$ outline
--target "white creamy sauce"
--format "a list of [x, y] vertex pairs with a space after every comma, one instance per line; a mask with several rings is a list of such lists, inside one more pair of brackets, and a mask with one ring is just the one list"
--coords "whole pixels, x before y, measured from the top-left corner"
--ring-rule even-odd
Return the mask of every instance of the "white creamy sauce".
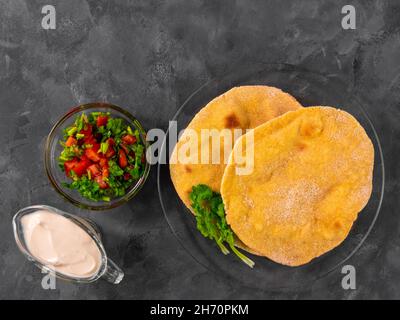
[[102, 256], [100, 250], [95, 242], [86, 231], [65, 217], [47, 210], [40, 210], [23, 216], [21, 220], [25, 242], [30, 253], [39, 261], [50, 268], [58, 272], [71, 277], [86, 278], [93, 276], [98, 272], [101, 266]]

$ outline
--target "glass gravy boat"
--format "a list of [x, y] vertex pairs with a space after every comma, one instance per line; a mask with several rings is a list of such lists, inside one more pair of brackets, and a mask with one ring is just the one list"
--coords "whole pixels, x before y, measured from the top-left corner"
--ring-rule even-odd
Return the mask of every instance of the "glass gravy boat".
[[[123, 271], [110, 259], [108, 258], [102, 243], [100, 231], [92, 221], [67, 213], [54, 207], [43, 205], [33, 205], [19, 210], [14, 216], [12, 221], [15, 239], [18, 246], [22, 253], [39, 268], [53, 274], [60, 279], [81, 283], [90, 283], [102, 278], [113, 284], [118, 284], [123, 279], [124, 275]], [[40, 210], [44, 210], [49, 211], [55, 214], [61, 215], [69, 220], [85, 231], [94, 241], [101, 253], [101, 264], [99, 269], [95, 274], [88, 277], [74, 277], [59, 272], [39, 260], [32, 254], [31, 254], [25, 241], [23, 226], [21, 222], [22, 217], [37, 211]]]

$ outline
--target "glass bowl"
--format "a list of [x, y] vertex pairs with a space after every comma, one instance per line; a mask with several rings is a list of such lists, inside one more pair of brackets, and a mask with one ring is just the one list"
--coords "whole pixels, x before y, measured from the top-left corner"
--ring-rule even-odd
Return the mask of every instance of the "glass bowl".
[[62, 147], [59, 142], [63, 139], [63, 129], [71, 125], [77, 116], [84, 112], [109, 112], [112, 117], [116, 117], [124, 119], [129, 126], [138, 130], [143, 144], [145, 148], [144, 153], [149, 148], [149, 144], [146, 140], [145, 136], [146, 134], [142, 126], [138, 120], [127, 111], [117, 106], [106, 103], [90, 103], [75, 107], [69, 111], [63, 116], [57, 122], [51, 130], [47, 138], [45, 149], [45, 169], [50, 182], [57, 192], [67, 200], [78, 207], [93, 210], [104, 210], [114, 208], [125, 203], [134, 197], [144, 184], [148, 176], [150, 169], [150, 165], [146, 160], [143, 174], [136, 183], [129, 188], [124, 196], [113, 198], [109, 201], [94, 201], [87, 199], [80, 195], [78, 191], [69, 189], [62, 185], [63, 182], [70, 182], [71, 180], [67, 178], [64, 172], [60, 170], [57, 159], [62, 151]]
[[[171, 180], [168, 164], [158, 164], [158, 185], [159, 197], [165, 217], [172, 231], [182, 246], [194, 260], [209, 270], [230, 281], [241, 282], [245, 287], [266, 290], [290, 290], [310, 285], [315, 281], [329, 274], [348, 261], [360, 248], [369, 234], [379, 214], [383, 198], [385, 181], [383, 154], [378, 134], [370, 117], [364, 109], [362, 99], [355, 95], [341, 79], [332, 75], [326, 75], [303, 69], [299, 67], [285, 64], [272, 64], [256, 63], [239, 66], [233, 71], [207, 82], [191, 95], [183, 104], [175, 115], [173, 120], [177, 121], [177, 133], [184, 129], [198, 111], [212, 99], [233, 87], [243, 85], [268, 85], [277, 87], [291, 94], [305, 107], [316, 105], [336, 106], [350, 113], [361, 123], [374, 145], [375, 151], [375, 157], [373, 179], [373, 190], [369, 202], [359, 215], [348, 236], [339, 246], [304, 265], [297, 267], [289, 267], [278, 264], [265, 258], [246, 253], [256, 264], [252, 270], [233, 254], [225, 256], [215, 243], [203, 237], [196, 227], [196, 222], [194, 216], [185, 206], [177, 195]], [[170, 137], [174, 132], [168, 132], [163, 143], [161, 153], [166, 154], [175, 146], [170, 144]]]

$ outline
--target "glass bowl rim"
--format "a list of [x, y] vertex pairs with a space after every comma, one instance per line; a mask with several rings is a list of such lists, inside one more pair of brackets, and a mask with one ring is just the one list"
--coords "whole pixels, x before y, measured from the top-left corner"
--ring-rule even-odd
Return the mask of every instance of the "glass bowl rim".
[[91, 102], [74, 107], [68, 111], [55, 123], [47, 137], [44, 150], [44, 163], [47, 176], [54, 189], [65, 199], [77, 207], [97, 211], [115, 208], [131, 200], [140, 190], [146, 181], [150, 171], [150, 164], [146, 159], [144, 172], [130, 191], [123, 196], [113, 199], [109, 202], [99, 201], [99, 205], [86, 204], [64, 192], [52, 172], [51, 165], [51, 146], [57, 132], [67, 120], [80, 112], [92, 109], [110, 109], [127, 117], [129, 120], [138, 130], [145, 148], [145, 155], [150, 145], [145, 137], [146, 133], [139, 120], [126, 110], [113, 104], [102, 102]]

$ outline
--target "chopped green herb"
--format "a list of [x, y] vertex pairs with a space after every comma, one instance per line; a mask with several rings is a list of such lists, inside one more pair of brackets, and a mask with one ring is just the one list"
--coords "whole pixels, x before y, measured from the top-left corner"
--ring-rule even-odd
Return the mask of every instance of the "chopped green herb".
[[75, 121], [75, 128], [78, 132], [84, 128], [86, 122], [87, 124], [88, 120], [84, 112], [83, 114], [82, 112], [81, 116], [78, 116]]
[[75, 133], [76, 131], [77, 133], [77, 127], [73, 127], [71, 128], [67, 131], [67, 135], [69, 136], [73, 136]]
[[122, 169], [117, 165], [115, 161], [111, 160], [108, 162], [109, 166], [109, 170], [111, 175], [118, 177], [123, 175], [124, 173], [123, 169]]
[[226, 243], [233, 252], [245, 263], [250, 267], [254, 267], [254, 262], [247, 257], [238, 250], [236, 249], [235, 244], [234, 234], [227, 223], [225, 216], [225, 212], [223, 202], [220, 194], [211, 190], [207, 185], [201, 184], [193, 187], [190, 196], [191, 205], [196, 215], [197, 228], [202, 234], [205, 237], [215, 241], [223, 253], [228, 255], [229, 251], [225, 244]]
[[134, 134], [130, 126], [128, 126], [127, 129], [128, 134], [132, 135], [133, 137]]
[[106, 154], [108, 150], [109, 146], [109, 145], [108, 141], [104, 142], [101, 142], [99, 152], [102, 152], [100, 153]]

